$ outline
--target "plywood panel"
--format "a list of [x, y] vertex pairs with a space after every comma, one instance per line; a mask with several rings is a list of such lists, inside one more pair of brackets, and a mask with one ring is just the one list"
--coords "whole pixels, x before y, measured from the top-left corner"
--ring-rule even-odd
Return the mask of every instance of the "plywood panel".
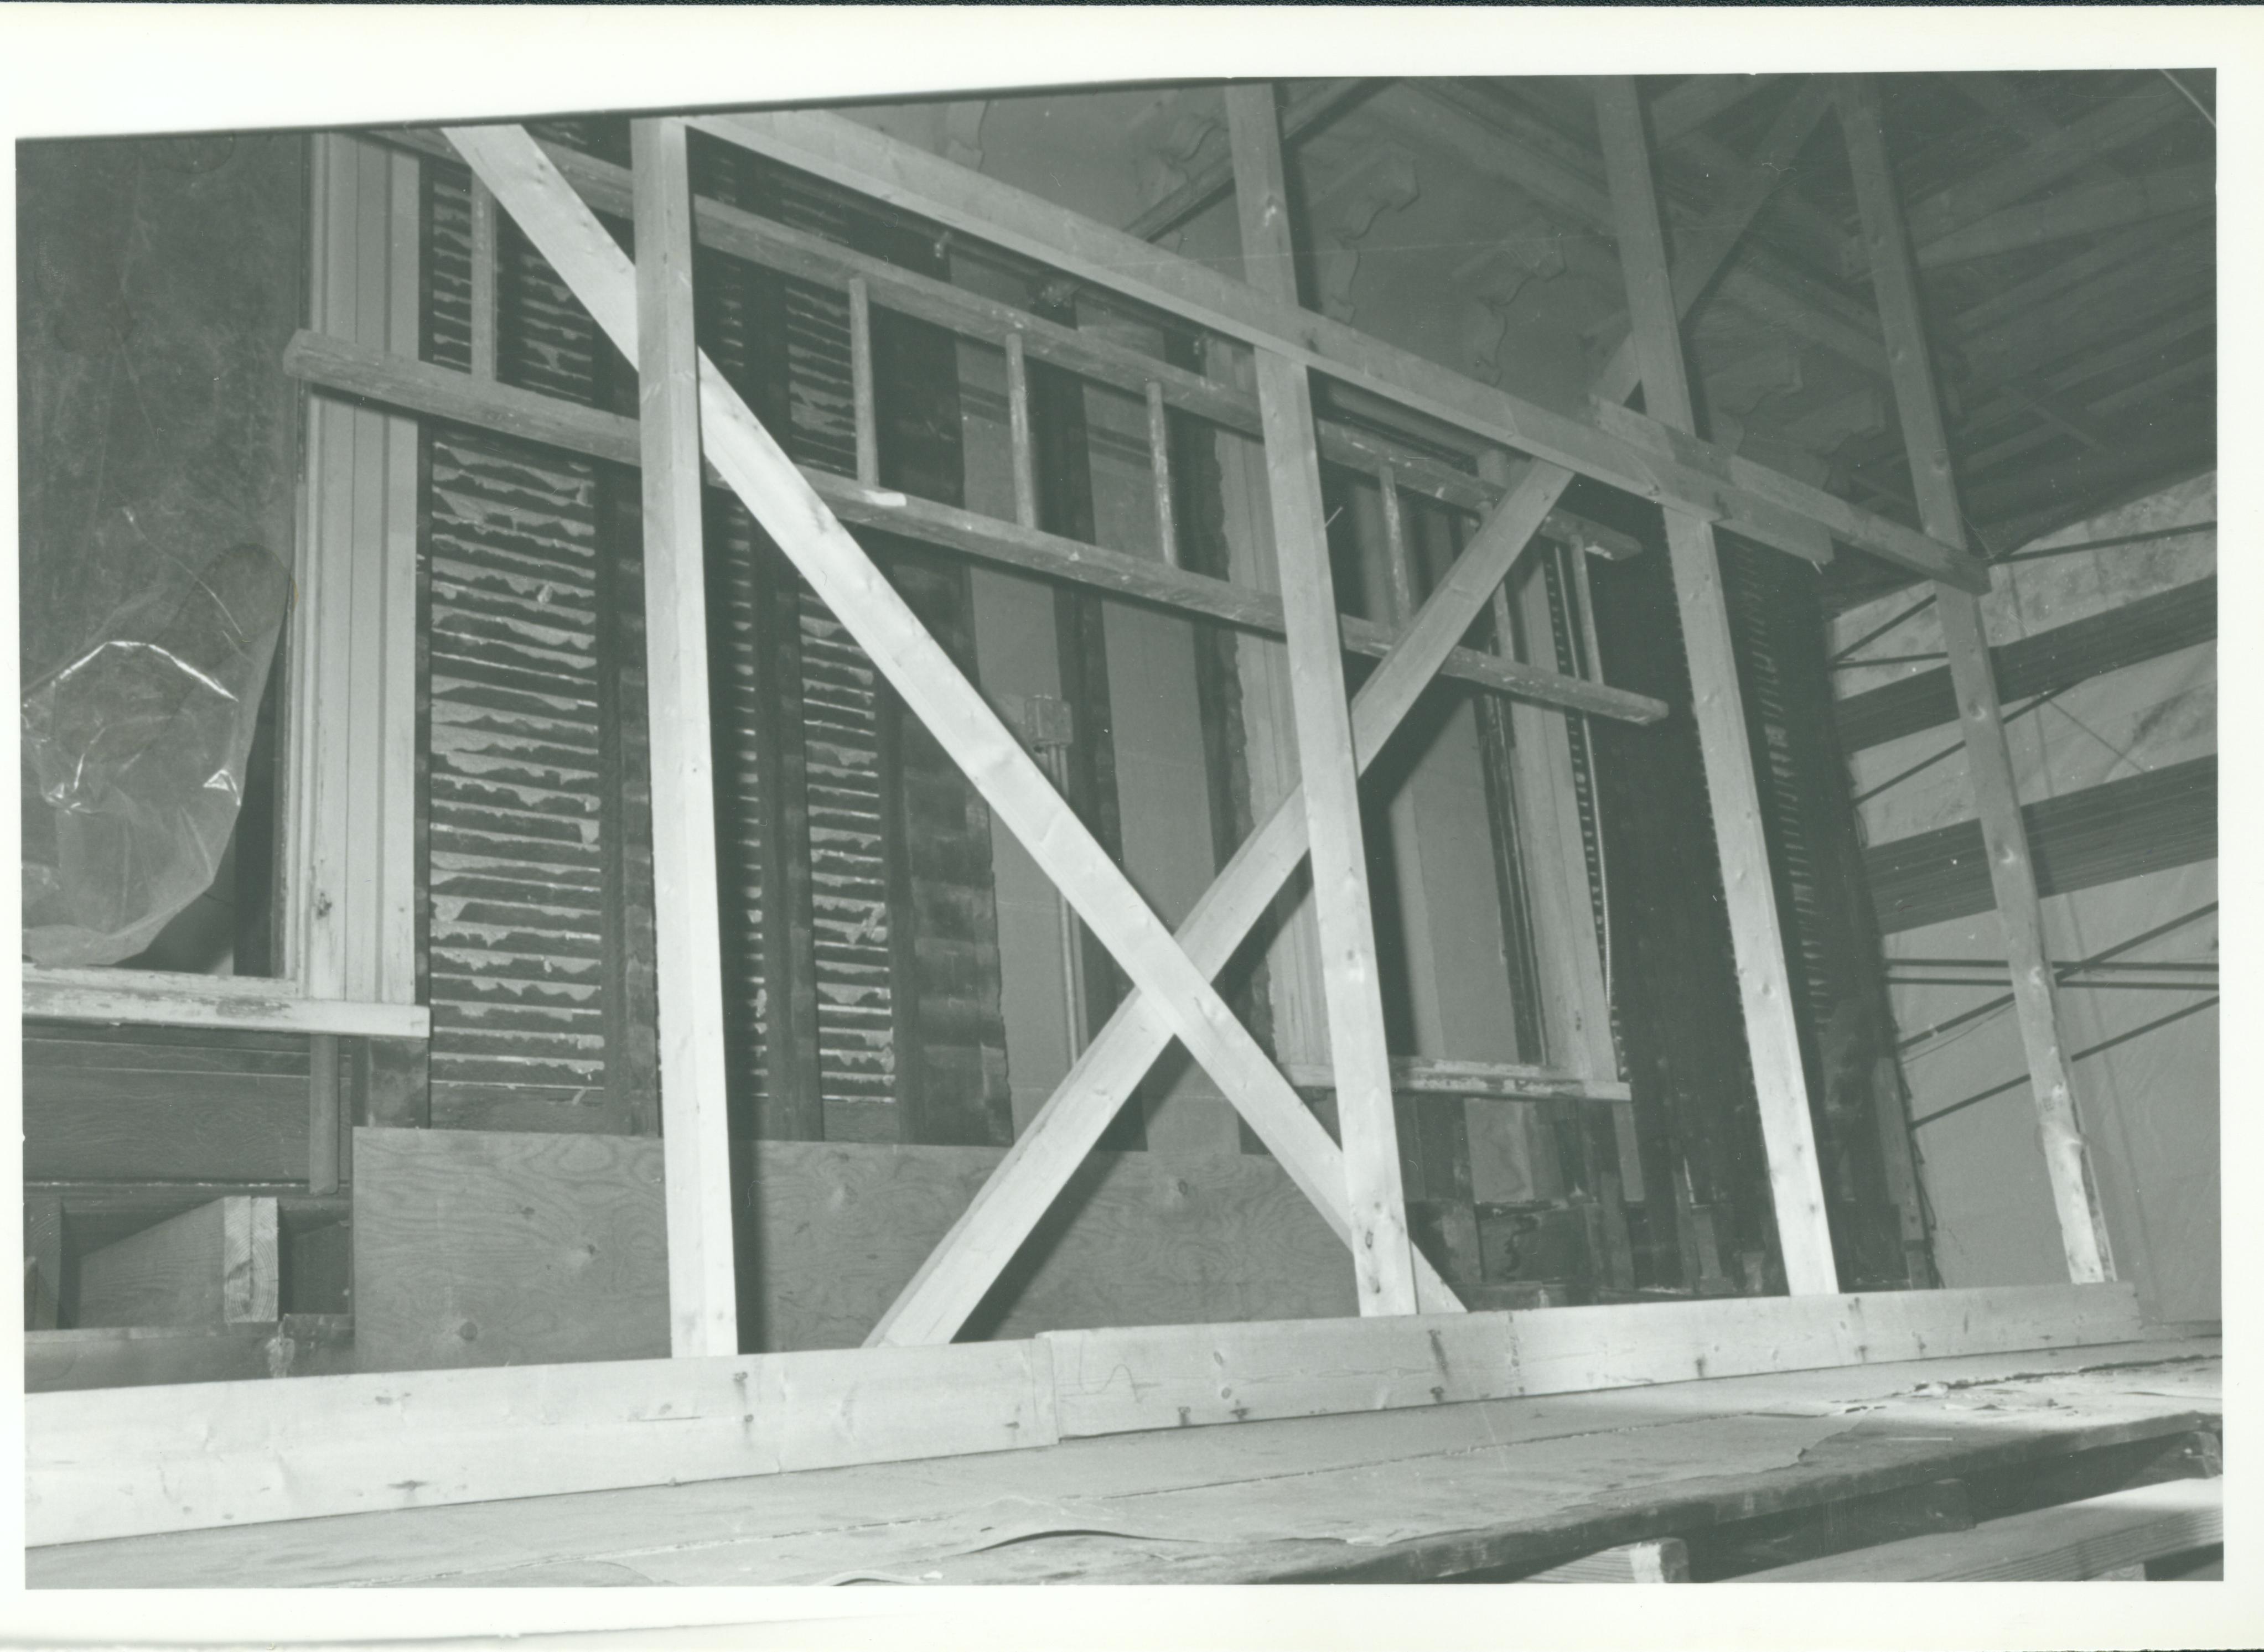
[[[1314, 1316], [1350, 1313], [1354, 1306], [1339, 1244], [1271, 1159], [1101, 1153], [1087, 1162], [974, 1320], [970, 1335], [1013, 1338], [1052, 1329]], [[760, 1345], [776, 1350], [856, 1345], [1004, 1156], [994, 1148], [767, 1141], [755, 1144], [753, 1252], [761, 1271]]]
[[661, 1142], [652, 1138], [361, 1128], [355, 1132], [356, 1199], [353, 1239], [356, 1339], [363, 1369], [381, 1370], [630, 1359], [665, 1354], [670, 1347]]

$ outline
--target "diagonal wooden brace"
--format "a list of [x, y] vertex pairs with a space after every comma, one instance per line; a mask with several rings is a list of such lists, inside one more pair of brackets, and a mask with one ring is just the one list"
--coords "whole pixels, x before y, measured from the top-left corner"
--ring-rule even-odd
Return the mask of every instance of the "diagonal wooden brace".
[[[1297, 1185], [1348, 1246], [1366, 1247], [1358, 1214], [1349, 1210], [1341, 1156], [1288, 1083], [985, 701], [703, 353], [699, 361], [702, 439], [708, 459], [762, 525], [1119, 962], [1143, 1000], [1161, 1006], [1162, 1020], [1246, 1117]], [[625, 355], [638, 359], [635, 271], [602, 225], [522, 127], [450, 128], [446, 136]], [[1419, 1268], [1419, 1296], [1429, 1311], [1454, 1311], [1461, 1306], [1432, 1270]]]
[[[958, 1332], [1171, 1039], [1170, 1029], [1137, 993], [1123, 1001], [867, 1337], [867, 1345], [947, 1342]], [[1568, 469], [1536, 460], [1487, 519], [1387, 656], [1356, 694], [1352, 711], [1355, 760], [1363, 771], [1371, 764], [1574, 478]], [[1177, 938], [1200, 968], [1215, 975], [1262, 917], [1304, 856], [1309, 843], [1303, 790], [1292, 790], [1243, 844], [1183, 922]], [[1823, 83], [1812, 79], [1788, 101], [1717, 218], [1685, 244], [1674, 267], [1674, 299], [1684, 314], [1695, 305], [1830, 105]], [[1592, 388], [1599, 399], [1624, 401], [1639, 381], [1632, 339], [1622, 343]]]

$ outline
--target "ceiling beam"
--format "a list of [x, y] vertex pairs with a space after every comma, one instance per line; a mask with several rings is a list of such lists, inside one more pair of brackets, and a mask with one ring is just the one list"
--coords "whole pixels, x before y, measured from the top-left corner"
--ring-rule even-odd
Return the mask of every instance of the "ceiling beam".
[[[1153, 240], [1179, 228], [1232, 193], [1235, 183], [1230, 155], [1201, 168], [1181, 185], [1149, 206], [1126, 226], [1126, 232], [1144, 240]], [[1286, 149], [1315, 134], [1388, 83], [1384, 79], [1332, 79], [1303, 85], [1294, 83], [1281, 119], [1281, 142]]]
[[1691, 76], [1650, 101], [1649, 112], [1654, 144], [1670, 145], [1696, 132], [1700, 127], [1782, 79], [1779, 75]]
[[1932, 269], [2090, 235], [2168, 215], [2211, 207], [2215, 202], [2216, 169], [2212, 162], [2163, 169], [2141, 177], [2067, 191], [2041, 200], [2004, 209], [1923, 245], [1919, 254], [1919, 265]]

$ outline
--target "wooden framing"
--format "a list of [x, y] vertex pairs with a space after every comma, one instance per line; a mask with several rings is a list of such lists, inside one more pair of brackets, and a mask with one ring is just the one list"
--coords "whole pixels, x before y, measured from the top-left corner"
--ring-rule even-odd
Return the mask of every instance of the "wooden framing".
[[[1362, 1314], [1412, 1314], [1416, 1307], [1411, 1243], [1407, 1230], [1385, 1025], [1341, 649], [1336, 634], [1340, 614], [1331, 565], [1310, 385], [1305, 366], [1261, 348], [1257, 366], [1273, 524], [1288, 639], [1292, 706], [1307, 825], [1339, 1131], [1353, 1215], [1357, 1295]], [[1259, 83], [1230, 87], [1227, 98], [1245, 268], [1259, 286], [1291, 306], [1296, 302], [1294, 245], [1273, 86]]]
[[1650, 499], [1678, 504], [1749, 537], [1813, 560], [1838, 537], [1903, 567], [1977, 590], [1984, 580], [1971, 556], [1854, 507], [1829, 494], [1633, 414], [1607, 429], [1478, 383], [1312, 312], [1302, 311], [1193, 262], [1160, 256], [1148, 244], [836, 116], [811, 112], [691, 117], [692, 127], [878, 198], [1252, 345], [1263, 346], [1411, 409]]
[[305, 997], [289, 982], [248, 976], [207, 976], [111, 968], [55, 969], [24, 965], [22, 1012], [26, 1018], [82, 1022], [189, 1026], [231, 1026], [245, 1029], [417, 1040], [429, 1038], [430, 1011], [424, 1005]]
[[2145, 1335], [2130, 1286], [2022, 1287], [1547, 1309], [1535, 1312], [1052, 1332], [1025, 1341], [548, 1366], [507, 1366], [31, 1394], [26, 1399], [26, 1541], [40, 1546], [171, 1531], [1040, 1447], [1067, 1438], [1201, 1424], [1521, 1396], [1967, 1354], [2139, 1342]]
[[[699, 361], [703, 443], [711, 461], [886, 677], [1116, 959], [1144, 998], [1160, 1005], [1166, 1025], [1238, 1107], [1340, 1239], [1353, 1240], [1341, 1155], [1283, 1077], [1028, 755], [704, 355]], [[626, 355], [635, 353], [635, 270], [540, 147], [518, 128], [451, 129], [450, 138]], [[1419, 1262], [1419, 1288], [1432, 1307], [1455, 1307], [1451, 1293]]]
[[[1823, 1294], [1839, 1289], [1790, 982], [1712, 524], [1672, 505], [1665, 513], [1667, 536], [1751, 1056], [1784, 1268], [1794, 1294]], [[1596, 83], [1598, 118], [1620, 228], [1619, 244], [1647, 404], [1667, 426], [1687, 431], [1694, 417], [1637, 89], [1632, 78], [1611, 78]]]
[[[2039, 1133], [2070, 1279], [2081, 1283], [2114, 1278], [2112, 1249], [2081, 1127], [2060, 1028], [2056, 975], [2046, 951], [2037, 885], [1978, 600], [1963, 591], [1941, 586], [1936, 599], [2035, 1101]], [[1896, 193], [1876, 92], [1868, 80], [1851, 78], [1840, 83], [1838, 97], [1876, 291], [1889, 344], [1898, 411], [1923, 520], [1931, 533], [1954, 544], [1963, 541], [1963, 519], [1926, 338], [1910, 241]]]
[[738, 1347], [727, 1106], [727, 1070], [708, 689], [708, 627], [702, 525], [698, 353], [693, 334], [693, 252], [685, 128], [677, 120], [637, 120], [632, 129], [640, 235], [635, 272], [638, 351], [640, 416], [657, 1000], [671, 1349], [678, 1357], [735, 1353]]

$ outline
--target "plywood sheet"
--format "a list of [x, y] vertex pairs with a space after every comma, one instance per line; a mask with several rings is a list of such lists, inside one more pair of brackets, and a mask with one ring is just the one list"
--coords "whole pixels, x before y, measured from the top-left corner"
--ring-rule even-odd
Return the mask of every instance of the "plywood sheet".
[[362, 1128], [355, 1132], [354, 1309], [359, 1365], [368, 1371], [633, 1359], [666, 1354], [669, 1337], [661, 1141], [654, 1138]]

